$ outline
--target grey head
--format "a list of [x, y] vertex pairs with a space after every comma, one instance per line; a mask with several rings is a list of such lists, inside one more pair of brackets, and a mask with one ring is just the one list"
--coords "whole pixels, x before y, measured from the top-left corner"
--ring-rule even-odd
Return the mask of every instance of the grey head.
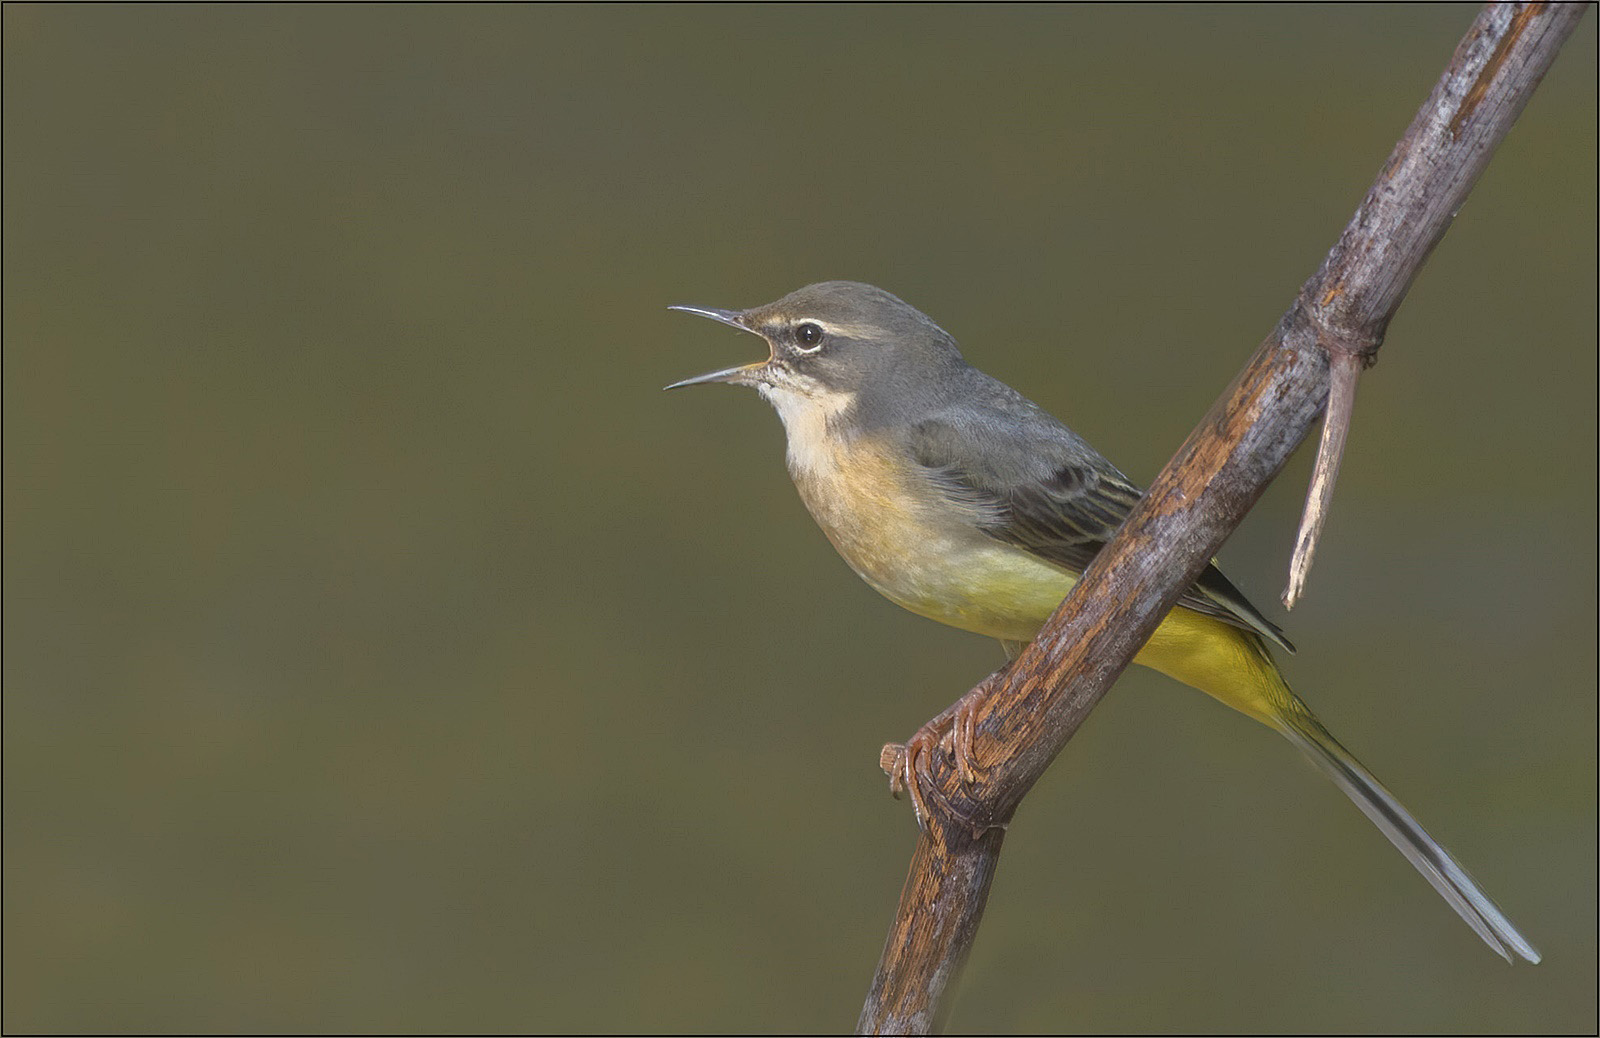
[[897, 410], [911, 404], [930, 405], [968, 370], [954, 339], [918, 310], [883, 289], [853, 281], [828, 281], [806, 286], [772, 303], [738, 311], [695, 306], [669, 307], [725, 323], [763, 337], [770, 352], [765, 360], [712, 372], [669, 385], [666, 389], [716, 382], [755, 387], [784, 414], [787, 406], [801, 403], [835, 405], [848, 401], [860, 407], [893, 400]]

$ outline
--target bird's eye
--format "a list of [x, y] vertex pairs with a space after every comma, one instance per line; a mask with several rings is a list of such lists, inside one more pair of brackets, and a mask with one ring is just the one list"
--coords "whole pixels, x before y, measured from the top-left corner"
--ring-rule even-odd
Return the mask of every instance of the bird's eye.
[[813, 352], [819, 348], [824, 336], [824, 330], [820, 325], [814, 322], [807, 321], [798, 325], [795, 330], [795, 338], [800, 347], [806, 352]]

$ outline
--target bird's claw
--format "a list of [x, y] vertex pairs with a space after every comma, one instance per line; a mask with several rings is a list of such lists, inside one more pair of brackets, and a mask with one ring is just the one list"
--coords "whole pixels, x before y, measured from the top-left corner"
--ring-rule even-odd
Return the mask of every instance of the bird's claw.
[[945, 816], [955, 819], [976, 832], [980, 829], [972, 815], [957, 808], [939, 787], [928, 767], [928, 756], [936, 749], [943, 750], [953, 765], [959, 783], [964, 787], [975, 786], [986, 769], [978, 765], [973, 754], [976, 726], [976, 712], [963, 702], [945, 715], [924, 726], [904, 744], [887, 743], [880, 753], [880, 767], [888, 774], [891, 794], [897, 798], [905, 791], [911, 801], [919, 827], [926, 830], [931, 817], [930, 800], [936, 800]]

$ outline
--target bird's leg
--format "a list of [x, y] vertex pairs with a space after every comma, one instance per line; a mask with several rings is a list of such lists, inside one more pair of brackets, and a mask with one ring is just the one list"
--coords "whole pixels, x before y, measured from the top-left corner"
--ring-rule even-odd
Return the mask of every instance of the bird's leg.
[[1029, 643], [1028, 642], [1000, 639], [998, 640], [1006, 656], [1008, 665], [1016, 660]]
[[[948, 718], [951, 722], [950, 729], [939, 743], [952, 760], [960, 780], [966, 786], [975, 786], [987, 769], [978, 764], [974, 753], [978, 720], [977, 706], [980, 697], [964, 696], [926, 727], [924, 731]], [[1007, 657], [1007, 663], [1001, 670], [1015, 662], [1028, 643], [1001, 639], [1000, 643]]]
[[[978, 719], [978, 696], [964, 696], [922, 730], [941, 724], [948, 717], [952, 725], [940, 744], [953, 760], [959, 778], [965, 786], [974, 786], [987, 769], [978, 764], [974, 752]], [[996, 674], [1013, 664], [1027, 646], [1027, 642], [1003, 640], [999, 641], [1008, 661]]]
[[956, 713], [956, 703], [921, 727], [905, 744], [887, 743], [880, 753], [880, 767], [888, 773], [891, 794], [898, 799], [902, 792], [908, 793], [920, 828], [926, 828], [930, 815], [927, 792], [931, 791], [952, 814], [956, 813], [938, 788], [928, 767], [928, 754], [936, 748], [943, 748], [951, 737], [952, 720]]
[[880, 766], [889, 776], [891, 794], [897, 798], [903, 790], [909, 795], [920, 828], [926, 828], [930, 815], [928, 795], [933, 794], [950, 815], [964, 819], [964, 815], [954, 809], [937, 785], [928, 767], [928, 755], [937, 748], [948, 751], [953, 744], [954, 719], [959, 715], [960, 700], [923, 725], [905, 744], [886, 743], [880, 754]]
[[981, 697], [973, 691], [965, 695], [923, 726], [904, 744], [885, 744], [880, 755], [880, 766], [889, 776], [891, 794], [898, 798], [902, 790], [909, 795], [920, 827], [925, 828], [930, 817], [929, 798], [936, 799], [946, 814], [975, 829], [973, 818], [967, 813], [956, 808], [934, 780], [928, 763], [930, 754], [937, 749], [943, 751], [954, 767], [959, 782], [968, 787], [975, 786], [985, 769], [978, 765], [973, 752], [978, 715], [977, 706]]
[[[942, 750], [951, 762], [962, 787], [974, 788], [988, 769], [977, 763], [975, 748], [979, 716], [978, 705], [987, 693], [987, 687], [1003, 667], [925, 724], [905, 744], [887, 743], [880, 752], [880, 768], [888, 774], [891, 794], [898, 799], [902, 791], [909, 795], [920, 828], [926, 829], [930, 817], [929, 798], [937, 799], [947, 815], [960, 821], [977, 835], [986, 827], [975, 824], [973, 816], [956, 808], [934, 780], [928, 765], [929, 755], [936, 749]], [[1002, 641], [1009, 667], [1026, 647], [1026, 643]]]

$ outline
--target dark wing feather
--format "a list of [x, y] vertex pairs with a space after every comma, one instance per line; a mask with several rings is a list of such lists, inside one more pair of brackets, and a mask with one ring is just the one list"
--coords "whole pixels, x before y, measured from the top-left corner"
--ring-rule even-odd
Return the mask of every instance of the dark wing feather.
[[[932, 483], [955, 500], [975, 511], [986, 534], [1076, 573], [1084, 571], [1144, 493], [1075, 433], [1000, 383], [985, 379], [1008, 396], [1004, 409], [965, 408], [915, 424], [908, 445]], [[1295, 650], [1277, 626], [1263, 616], [1212, 563], [1178, 601], [1182, 606], [1258, 633], [1291, 653]]]

